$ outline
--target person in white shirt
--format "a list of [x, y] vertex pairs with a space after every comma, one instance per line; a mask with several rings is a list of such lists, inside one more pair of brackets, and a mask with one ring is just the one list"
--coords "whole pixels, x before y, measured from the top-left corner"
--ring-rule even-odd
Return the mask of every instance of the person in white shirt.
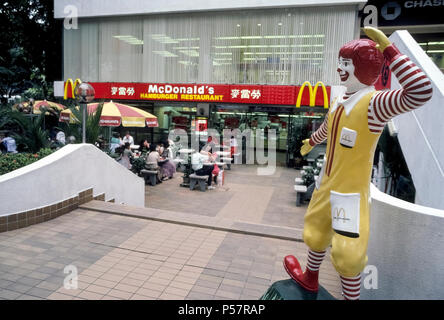
[[208, 152], [209, 146], [205, 147], [205, 146], [201, 149], [201, 153], [196, 152], [192, 154], [191, 159], [191, 163], [193, 171], [194, 169], [195, 174], [199, 176], [203, 176], [208, 175], [208, 179], [207, 183], [210, 190], [216, 188], [213, 186], [211, 186], [212, 182], [212, 177], [213, 177], [212, 173], [214, 168], [214, 166], [204, 166], [203, 164], [205, 163], [214, 161], [214, 158], [212, 154]]
[[64, 132], [60, 130], [59, 132], [58, 130], [56, 137], [56, 141], [60, 143], [61, 145], [65, 145], [66, 143], [65, 136]]
[[9, 136], [9, 133], [7, 133], [6, 132], [5, 137], [6, 138], [0, 139], [0, 143], [3, 143], [6, 149], [6, 152], [9, 153], [17, 153], [17, 149], [16, 142], [14, 138]]
[[130, 146], [133, 146], [134, 144], [134, 140], [132, 136], [130, 135], [129, 131], [126, 131], [126, 133], [123, 139], [123, 144], [128, 143], [126, 142], [130, 143]]

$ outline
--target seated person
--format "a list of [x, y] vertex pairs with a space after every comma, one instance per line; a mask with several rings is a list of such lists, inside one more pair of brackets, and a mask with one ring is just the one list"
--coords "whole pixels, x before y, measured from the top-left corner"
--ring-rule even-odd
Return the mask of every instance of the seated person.
[[110, 150], [112, 153], [116, 152], [116, 148], [117, 148], [122, 145], [121, 139], [120, 138], [120, 134], [117, 132], [113, 132], [112, 137], [110, 140]]
[[142, 139], [139, 144], [139, 149], [137, 150], [141, 153], [144, 153], [149, 152], [150, 144], [147, 140], [148, 139]]
[[130, 162], [130, 158], [134, 156], [133, 152], [131, 150], [131, 146], [129, 142], [125, 143], [125, 148], [123, 151], [123, 153], [119, 161], [120, 165], [121, 164], [128, 169], [131, 169], [132, 166]]
[[168, 153], [168, 159], [172, 160], [175, 159], [178, 151], [180, 149], [179, 146], [174, 143], [173, 140], [169, 139], [168, 139], [167, 143], [168, 147], [166, 149]]
[[172, 179], [175, 172], [176, 172], [176, 168], [175, 163], [171, 160], [170, 155], [171, 154], [168, 142], [166, 142], [165, 145], [164, 151], [161, 155], [162, 159], [163, 158], [167, 160], [161, 165], [162, 177], [163, 180]]
[[99, 135], [95, 143], [95, 144], [99, 149], [104, 150], [105, 146], [105, 139], [103, 135]]
[[8, 132], [4, 135], [6, 136], [2, 139], [0, 139], [0, 144], [1, 142], [4, 146], [4, 149], [5, 147], [7, 153], [17, 153], [17, 148], [16, 141], [13, 137], [12, 138]]
[[208, 189], [210, 190], [215, 188], [215, 187], [211, 185], [212, 181], [212, 173], [214, 169], [214, 166], [204, 165], [204, 163], [208, 163], [212, 159], [207, 151], [205, 151], [206, 147], [205, 147], [203, 148], [202, 148], [200, 153], [196, 152], [192, 154], [191, 159], [192, 169], [194, 170], [195, 174], [199, 176], [203, 176], [208, 175], [208, 181], [207, 179]]
[[161, 156], [162, 156], [165, 150], [163, 143], [159, 143], [157, 149], [157, 150]]
[[63, 131], [61, 130], [57, 130], [57, 133], [55, 139], [61, 146], [64, 146], [66, 143], [65, 135]]
[[157, 145], [155, 144], [150, 144], [149, 149], [149, 153], [147, 157], [146, 158], [146, 163], [145, 165], [146, 169], [151, 170], [157, 170], [158, 172], [157, 179], [158, 183], [162, 181], [162, 175], [158, 162], [161, 158], [160, 155], [157, 150]]
[[208, 161], [211, 162], [215, 162], [217, 158], [217, 154], [215, 153], [211, 153], [212, 146], [210, 144], [206, 144], [208, 145], [201, 146], [201, 149], [200, 154], [206, 157], [207, 157]]
[[127, 143], [126, 142], [130, 143], [131, 146], [134, 145], [134, 138], [130, 135], [129, 131], [126, 131], [126, 133], [123, 139], [122, 138], [123, 143]]

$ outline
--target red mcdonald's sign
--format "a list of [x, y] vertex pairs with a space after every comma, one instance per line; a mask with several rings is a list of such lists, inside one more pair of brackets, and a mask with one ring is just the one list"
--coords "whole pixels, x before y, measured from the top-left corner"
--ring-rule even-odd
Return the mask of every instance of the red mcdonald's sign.
[[[198, 102], [248, 104], [303, 106], [313, 106], [328, 107], [330, 96], [331, 88], [318, 81], [313, 89], [309, 82], [305, 82], [302, 86], [255, 85], [235, 84], [182, 84], [160, 83], [132, 83], [110, 82], [88, 82], [95, 88], [95, 99], [126, 100], [167, 101]], [[74, 88], [77, 83], [78, 78], [74, 84], [71, 79], [65, 82], [65, 94], [66, 98], [74, 96], [69, 89]], [[318, 91], [318, 86], [322, 89]], [[303, 90], [307, 87], [308, 90]]]

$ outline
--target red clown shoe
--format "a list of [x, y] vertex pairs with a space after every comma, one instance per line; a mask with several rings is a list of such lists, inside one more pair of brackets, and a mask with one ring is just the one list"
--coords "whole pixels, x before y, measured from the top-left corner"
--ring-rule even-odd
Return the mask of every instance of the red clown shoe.
[[312, 271], [307, 268], [304, 274], [299, 263], [296, 257], [289, 255], [284, 258], [284, 267], [287, 272], [291, 277], [294, 280], [306, 290], [312, 292], [318, 292], [318, 279], [319, 271]]

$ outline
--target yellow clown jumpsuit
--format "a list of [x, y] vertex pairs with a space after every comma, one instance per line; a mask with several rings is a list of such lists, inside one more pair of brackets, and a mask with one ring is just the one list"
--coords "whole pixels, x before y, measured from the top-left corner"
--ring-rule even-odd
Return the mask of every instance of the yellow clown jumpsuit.
[[[340, 275], [346, 277], [354, 277], [363, 270], [367, 262], [367, 250], [369, 231], [369, 191], [374, 152], [381, 133], [377, 134], [370, 132], [368, 125], [368, 109], [371, 98], [376, 91], [373, 91], [363, 96], [356, 104], [347, 116], [342, 104], [332, 113], [328, 117], [328, 137], [324, 172], [319, 189], [314, 190], [305, 218], [303, 237], [304, 241], [311, 250], [320, 252], [325, 250], [331, 244], [331, 259], [335, 268]], [[359, 237], [353, 238], [336, 233], [332, 228], [332, 220], [330, 200], [330, 190], [345, 194], [354, 193], [360, 193], [360, 210]], [[354, 146], [350, 148], [340, 144], [341, 132], [343, 127], [356, 131], [357, 135]]]

